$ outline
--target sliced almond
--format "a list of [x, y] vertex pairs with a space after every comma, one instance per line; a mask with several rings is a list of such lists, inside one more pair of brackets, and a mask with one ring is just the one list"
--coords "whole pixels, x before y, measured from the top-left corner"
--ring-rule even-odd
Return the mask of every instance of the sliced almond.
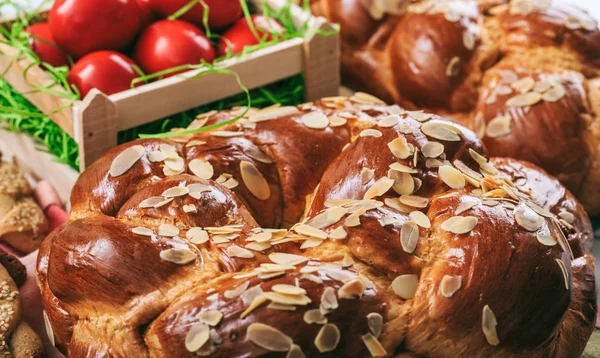
[[382, 331], [383, 327], [383, 317], [381, 314], [374, 312], [367, 314], [367, 320], [369, 328], [374, 337], [378, 338], [380, 335]]
[[567, 211], [562, 211], [558, 214], [558, 218], [559, 217], [567, 222], [567, 223], [572, 224], [573, 224], [575, 220], [575, 216], [571, 213]]
[[525, 107], [532, 106], [538, 103], [542, 100], [542, 95], [536, 92], [530, 92], [526, 93], [520, 94], [511, 98], [506, 102], [506, 106], [513, 107]]
[[250, 281], [246, 281], [241, 284], [230, 290], [226, 290], [224, 293], [224, 297], [228, 299], [232, 299], [239, 296], [245, 291], [247, 290], [250, 284]]
[[425, 228], [430, 228], [431, 224], [430, 220], [427, 215], [420, 211], [414, 211], [409, 214], [409, 217], [419, 226]]
[[363, 167], [360, 174], [361, 176], [361, 184], [365, 184], [372, 180], [374, 176], [374, 170], [369, 168]]
[[400, 116], [396, 114], [391, 114], [379, 120], [377, 123], [378, 126], [384, 128], [389, 128], [394, 126], [399, 122], [400, 118]]
[[152, 151], [148, 156], [148, 160], [151, 162], [161, 162], [167, 159], [168, 157], [169, 156], [165, 153], [161, 151]]
[[155, 233], [152, 230], [144, 227], [136, 227], [132, 229], [132, 232], [135, 234], [143, 236], [151, 236]]
[[309, 261], [307, 257], [292, 254], [282, 253], [273, 253], [269, 255], [269, 259], [273, 262], [280, 265], [289, 266], [295, 266], [304, 262]]
[[173, 187], [164, 191], [161, 195], [166, 198], [178, 197], [183, 196], [189, 194], [189, 188], [185, 187]]
[[155, 196], [157, 197], [151, 197], [142, 201], [139, 205], [138, 207], [141, 208], [151, 208], [155, 207], [155, 205], [160, 203], [164, 201], [165, 200], [164, 198], [160, 196]]
[[321, 298], [320, 305], [325, 311], [334, 310], [338, 308], [339, 306], [336, 295], [335, 294], [335, 290], [331, 287], [327, 287], [323, 292]]
[[533, 210], [525, 204], [519, 204], [514, 211], [514, 216], [516, 221], [521, 227], [530, 232], [534, 232], [541, 228], [545, 220]]
[[391, 189], [394, 184], [395, 180], [385, 177], [383, 177], [378, 180], [368, 189], [364, 195], [363, 200], [368, 200], [383, 195]]
[[235, 245], [232, 245], [227, 248], [227, 252], [230, 257], [247, 258], [254, 258], [255, 255], [249, 250], [240, 247]]
[[476, 42], [476, 38], [474, 33], [468, 30], [465, 30], [463, 34], [463, 44], [467, 50], [471, 51], [475, 48]]
[[212, 178], [214, 174], [214, 169], [210, 162], [203, 159], [194, 159], [188, 163], [189, 168], [192, 173], [199, 178], [207, 180]]
[[173, 237], [179, 235], [180, 230], [174, 225], [170, 224], [161, 224], [159, 227], [158, 234], [162, 236], [169, 237]]
[[259, 149], [255, 147], [251, 147], [244, 150], [244, 154], [253, 159], [263, 163], [269, 164], [273, 163], [273, 160], [266, 154]]
[[190, 352], [196, 352], [201, 348], [209, 341], [210, 337], [210, 327], [204, 324], [198, 324], [193, 326], [192, 326], [186, 335], [185, 341], [185, 345], [186, 349]]
[[420, 196], [412, 195], [402, 195], [399, 199], [400, 203], [414, 208], [425, 208], [427, 207], [429, 203], [429, 199]]
[[295, 344], [293, 344], [291, 349], [288, 352], [285, 358], [305, 358], [305, 356], [300, 346]]
[[328, 235], [325, 231], [315, 228], [305, 224], [300, 224], [295, 227], [294, 230], [295, 231], [300, 234], [312, 237], [318, 238], [322, 240], [327, 239]]
[[363, 103], [368, 103], [381, 105], [385, 105], [385, 102], [378, 98], [372, 95], [362, 92], [356, 92], [351, 99], [352, 100], [356, 102]]
[[141, 145], [135, 145], [130, 147], [129, 147], [117, 155], [111, 164], [109, 171], [110, 176], [114, 177], [118, 177], [124, 174], [131, 169], [136, 162], [141, 159], [146, 149]]
[[383, 133], [378, 130], [372, 129], [364, 129], [359, 135], [359, 137], [375, 137], [377, 138], [382, 137]]
[[308, 294], [306, 290], [300, 287], [295, 286], [286, 284], [277, 284], [272, 286], [271, 290], [279, 293], [291, 295], [303, 295]]
[[414, 168], [412, 168], [403, 164], [395, 162], [396, 163], [392, 163], [389, 167], [391, 169], [399, 172], [406, 173], [414, 174], [418, 173], [418, 170]]
[[218, 310], [209, 310], [201, 313], [200, 318], [201, 321], [205, 324], [213, 327], [218, 325], [221, 321], [223, 317], [223, 313]]
[[462, 277], [460, 276], [445, 275], [442, 279], [440, 286], [440, 291], [443, 297], [449, 298], [453, 296], [461, 287], [462, 283]]
[[549, 235], [546, 235], [539, 233], [536, 235], [538, 242], [546, 246], [554, 246], [559, 242], [555, 238]]
[[445, 221], [440, 225], [441, 229], [455, 234], [465, 234], [471, 232], [478, 223], [478, 219], [473, 216], [455, 216]]
[[421, 149], [421, 151], [426, 158], [436, 158], [440, 156], [440, 155], [444, 153], [444, 145], [438, 142], [427, 142]]
[[360, 336], [372, 357], [384, 357], [389, 356], [387, 352], [380, 342], [379, 342], [377, 338], [370, 333]]
[[[415, 179], [407, 172], [402, 172], [395, 170], [391, 169], [388, 173], [388, 177], [394, 180], [394, 183], [392, 187], [395, 192], [400, 195], [408, 195], [412, 194], [415, 190], [416, 185], [415, 184]], [[393, 165], [397, 163], [395, 163], [391, 165], [397, 168], [398, 167]]]
[[303, 318], [304, 322], [308, 324], [326, 324], [328, 320], [327, 321], [327, 317], [323, 315], [320, 309], [312, 309], [305, 312]]
[[276, 303], [291, 305], [305, 306], [312, 302], [308, 296], [304, 295], [293, 295], [285, 294], [274, 292], [263, 292], [263, 296], [272, 301]]
[[464, 212], [469, 210], [478, 205], [478, 201], [473, 199], [466, 199], [465, 197], [465, 201], [462, 201], [457, 207], [454, 213], [456, 215], [458, 215]]
[[429, 119], [433, 118], [434, 115], [429, 113], [425, 113], [422, 111], [406, 111], [407, 114], [412, 118], [420, 122], [424, 122], [429, 120]]
[[348, 235], [346, 231], [343, 226], [339, 226], [328, 234], [330, 239], [339, 240], [345, 239]]
[[531, 77], [525, 77], [516, 81], [511, 84], [511, 87], [521, 93], [526, 93], [531, 91], [535, 87], [536, 81]]
[[563, 276], [565, 288], [567, 290], [569, 290], [569, 279], [567, 269], [565, 264], [563, 260], [561, 259], [555, 259], [557, 263], [560, 268], [561, 272]]
[[444, 165], [439, 167], [438, 171], [440, 178], [445, 184], [454, 189], [460, 189], [465, 187], [466, 183], [465, 179], [462, 173], [458, 170], [448, 165]]
[[483, 309], [482, 318], [482, 330], [488, 343], [494, 346], [498, 345], [500, 342], [498, 338], [496, 329], [497, 323], [496, 317], [493, 312], [487, 304]]
[[192, 243], [197, 244], [201, 244], [206, 243], [209, 239], [209, 237], [208, 232], [199, 227], [194, 227], [189, 230], [188, 230], [186, 234], [186, 238], [190, 240]]
[[490, 121], [487, 125], [486, 131], [486, 135], [491, 138], [498, 138], [509, 135], [511, 132], [511, 126], [512, 118], [509, 116], [498, 116]]
[[461, 64], [462, 62], [460, 57], [456, 56], [451, 59], [451, 60], [448, 64], [447, 68], [446, 69], [446, 76], [449, 77], [455, 77], [459, 75], [461, 71]]
[[416, 292], [419, 281], [418, 275], [414, 274], [407, 274], [405, 275], [401, 275], [395, 278], [392, 282], [391, 287], [395, 294], [404, 299], [409, 299], [413, 298]]
[[271, 196], [271, 191], [268, 183], [262, 174], [252, 163], [245, 161], [240, 161], [240, 170], [243, 182], [251, 193], [260, 200], [266, 200]]
[[388, 143], [388, 147], [394, 156], [401, 159], [406, 159], [412, 155], [415, 149], [411, 147], [404, 136], [395, 139]]
[[260, 323], [252, 323], [248, 328], [246, 334], [248, 339], [258, 346], [269, 351], [278, 352], [287, 352], [292, 348], [293, 340], [282, 332], [270, 326]]
[[352, 280], [345, 282], [343, 286], [338, 290], [338, 297], [341, 299], [348, 299], [361, 298], [366, 288], [365, 283], [361, 279], [357, 278]]
[[276, 119], [292, 115], [299, 113], [298, 108], [291, 106], [285, 106], [283, 107], [271, 108], [266, 108], [255, 113], [250, 116], [249, 120], [253, 122], [259, 122]]
[[413, 253], [417, 245], [419, 238], [419, 229], [416, 223], [408, 221], [404, 223], [401, 228], [400, 237], [401, 245], [404, 251], [410, 254]]
[[339, 116], [332, 115], [328, 117], [329, 122], [329, 126], [333, 128], [338, 127], [340, 127], [346, 125], [347, 121], [347, 119]]
[[160, 253], [160, 258], [165, 261], [172, 262], [181, 265], [185, 265], [195, 260], [197, 255], [192, 251], [186, 248], [182, 248], [180, 249], [174, 249], [162, 250]]
[[[332, 225], [340, 221], [344, 215], [348, 214], [348, 209], [340, 206], [335, 206], [337, 207], [332, 207], [325, 210], [308, 221], [307, 225], [313, 228], [321, 229], [328, 226]], [[319, 236], [315, 236], [324, 239], [323, 234], [327, 234], [321, 232]], [[297, 231], [297, 229], [296, 232], [301, 233]], [[315, 235], [308, 235], [313, 236]]]
[[341, 336], [340, 332], [336, 325], [332, 324], [325, 324], [320, 330], [315, 339], [314, 343], [320, 353], [330, 352], [336, 349], [336, 348], [339, 343]]
[[421, 126], [421, 131], [426, 135], [430, 137], [435, 138], [439, 140], [450, 141], [461, 141], [460, 132], [458, 128], [448, 123], [432, 122], [427, 122]]
[[306, 127], [313, 129], [323, 129], [329, 126], [329, 120], [327, 116], [321, 112], [311, 112], [302, 116], [301, 120]]

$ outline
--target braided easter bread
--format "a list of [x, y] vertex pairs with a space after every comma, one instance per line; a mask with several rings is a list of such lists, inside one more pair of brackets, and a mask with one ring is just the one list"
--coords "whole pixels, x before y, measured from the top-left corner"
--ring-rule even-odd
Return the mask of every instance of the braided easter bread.
[[[43, 242], [38, 263], [38, 275], [51, 334], [58, 348], [72, 357], [95, 356], [122, 357], [236, 357], [269, 356], [293, 357], [448, 356], [498, 357], [515, 356], [575, 357], [581, 353], [592, 331], [596, 311], [591, 226], [584, 209], [558, 181], [530, 163], [489, 157], [477, 136], [468, 129], [431, 114], [406, 111], [397, 106], [388, 106], [374, 97], [360, 93], [351, 98], [329, 98], [299, 106], [252, 111], [242, 120], [217, 130], [168, 140], [144, 139], [115, 148], [83, 173], [73, 191], [71, 219]], [[240, 109], [202, 115], [193, 127], [224, 121], [238, 114]], [[306, 201], [308, 208], [304, 219], [287, 230], [280, 227], [299, 219]]]
[[341, 24], [342, 44], [342, 63], [347, 83], [356, 90], [364, 90], [407, 108], [432, 110], [457, 120], [474, 130], [482, 139], [492, 156], [512, 157], [534, 163], [555, 176], [578, 197], [590, 214], [600, 213], [600, 194], [596, 189], [600, 184], [600, 95], [590, 80], [600, 75], [600, 33], [597, 22], [587, 13], [561, 0], [424, 0], [420, 1], [348, 0], [311, 0], [313, 11]]

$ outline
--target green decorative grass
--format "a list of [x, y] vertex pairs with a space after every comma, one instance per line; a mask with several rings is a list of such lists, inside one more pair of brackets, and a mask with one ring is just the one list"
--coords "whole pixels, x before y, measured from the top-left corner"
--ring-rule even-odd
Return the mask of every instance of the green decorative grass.
[[[29, 134], [45, 146], [44, 150], [56, 156], [56, 161], [70, 166], [75, 169], [79, 167], [78, 147], [74, 140], [63, 131], [46, 115], [42, 113], [4, 80], [0, 73], [0, 125], [6, 130], [20, 132]], [[293, 105], [304, 102], [304, 87], [302, 75], [298, 75], [249, 92], [240, 81], [241, 94], [203, 106], [119, 133], [118, 137], [119, 143], [124, 143], [138, 138], [142, 135], [149, 135], [167, 133], [173, 128], [184, 128], [195, 119], [198, 114], [213, 110], [220, 110], [238, 106], [249, 106], [261, 108], [274, 104]], [[5, 43], [17, 49], [19, 58], [26, 58], [35, 64], [44, 68], [57, 85], [64, 88], [64, 92], [46, 87], [38, 87], [34, 90], [65, 97], [70, 104], [81, 98], [76, 88], [69, 88], [66, 79], [68, 67], [56, 68], [42, 62], [29, 48], [30, 35], [23, 31], [27, 26], [38, 21], [38, 9], [27, 15], [21, 12], [17, 19], [9, 26], [0, 26], [0, 33], [7, 39]], [[163, 76], [168, 73], [184, 69], [209, 68], [204, 73], [218, 72], [229, 73], [218, 66], [221, 62], [232, 57], [242, 55], [292, 38], [303, 37], [307, 35], [308, 28], [307, 23], [295, 28], [289, 6], [276, 11], [264, 5], [262, 11], [265, 16], [274, 18], [280, 22], [287, 31], [283, 34], [275, 35], [271, 42], [263, 38], [258, 45], [247, 47], [242, 54], [228, 55], [215, 61], [215, 65], [202, 64], [182, 66], [156, 74], [148, 75], [141, 73], [141, 77], [132, 82], [132, 86], [139, 82], [146, 82]], [[218, 42], [220, 35], [205, 28], [206, 32], [213, 43]], [[244, 17], [249, 18], [251, 10], [243, 0]], [[12, 0], [0, 0], [0, 5], [19, 6]], [[304, 7], [308, 12], [308, 1], [305, 1]]]

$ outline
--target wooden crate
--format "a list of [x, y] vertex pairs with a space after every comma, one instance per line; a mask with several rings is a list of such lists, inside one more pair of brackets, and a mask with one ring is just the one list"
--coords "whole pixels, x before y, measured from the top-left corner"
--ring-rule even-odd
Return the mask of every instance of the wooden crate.
[[[208, 73], [196, 76], [207, 70], [199, 69], [108, 96], [94, 89], [83, 99], [70, 106], [65, 106], [67, 100], [60, 96], [35, 91], [35, 86], [49, 86], [53, 82], [42, 68], [33, 65], [26, 59], [15, 61], [17, 50], [4, 44], [0, 35], [0, 73], [5, 73], [5, 80], [21, 93], [42, 112], [46, 114], [79, 144], [80, 170], [84, 169], [117, 144], [117, 132], [144, 124], [212, 102], [238, 94], [241, 90], [234, 77], [222, 74]], [[310, 30], [307, 38], [295, 38], [258, 50], [247, 55], [226, 60], [219, 64], [219, 68], [229, 69], [237, 73], [245, 86], [250, 90], [302, 73], [305, 81], [305, 96], [308, 101], [337, 94], [340, 82], [339, 73], [339, 35], [331, 35], [337, 28], [322, 17], [313, 17], [296, 5], [292, 5], [292, 13], [296, 26], [308, 23]], [[49, 175], [58, 175], [70, 171], [64, 166], [50, 161], [51, 157], [44, 155], [31, 157], [36, 144], [33, 140], [25, 140], [22, 135], [0, 131], [0, 139], [12, 144], [4, 146], [21, 162], [27, 163], [34, 176], [43, 178]], [[61, 178], [53, 178], [63, 200], [67, 201], [69, 192], [77, 176], [72, 173], [65, 178], [65, 183], [61, 185]], [[289, 0], [249, 0], [257, 3], [264, 2], [276, 10], [285, 6]], [[65, 91], [60, 86], [54, 86], [55, 91]], [[29, 68], [25, 76], [25, 68]]]

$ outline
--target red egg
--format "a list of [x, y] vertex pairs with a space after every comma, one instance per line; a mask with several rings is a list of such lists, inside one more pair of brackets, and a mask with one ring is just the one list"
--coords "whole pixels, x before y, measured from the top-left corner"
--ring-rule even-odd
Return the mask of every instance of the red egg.
[[42, 61], [47, 63], [55, 67], [64, 66], [68, 66], [69, 62], [67, 57], [63, 51], [59, 49], [54, 40], [48, 22], [35, 24], [25, 29], [25, 31], [32, 34], [32, 37], [30, 47]]
[[[202, 30], [187, 22], [179, 20], [163, 20], [155, 23], [148, 27], [141, 35], [134, 49], [134, 58], [136, 61], [146, 73], [151, 74], [183, 65], [194, 64], [198, 64], [202, 61], [213, 62], [215, 58], [215, 52], [210, 42]], [[164, 77], [168, 77], [186, 71], [182, 70], [175, 73], [171, 73]]]
[[221, 38], [219, 42], [218, 53], [219, 56], [226, 56], [229, 50], [233, 54], [242, 52], [245, 47], [260, 44], [260, 39], [264, 38], [267, 42], [273, 39], [272, 33], [284, 33], [285, 31], [284, 27], [278, 22], [271, 18], [267, 18], [261, 15], [252, 15], [252, 21], [258, 37], [253, 33], [250, 26], [245, 18], [239, 19]]
[[[222, 29], [227, 27], [241, 17], [243, 12], [239, 0], [203, 0], [209, 9], [208, 24], [211, 29]], [[190, 3], [190, 0], [149, 0], [154, 10], [165, 17], [172, 15], [185, 6]], [[193, 23], [200, 27], [203, 27], [203, 22], [204, 6], [200, 3], [194, 6], [179, 18]]]
[[141, 28], [142, 21], [141, 10], [136, 0], [56, 0], [51, 10], [49, 17], [50, 28], [57, 44], [67, 53], [77, 58], [98, 50], [121, 50], [131, 43]]
[[131, 88], [131, 82], [140, 76], [134, 69], [135, 62], [123, 54], [113, 51], [98, 51], [87, 55], [82, 58], [74, 65], [70, 71], [67, 79], [69, 84], [76, 85], [83, 99], [94, 87], [107, 95], [124, 91]]

